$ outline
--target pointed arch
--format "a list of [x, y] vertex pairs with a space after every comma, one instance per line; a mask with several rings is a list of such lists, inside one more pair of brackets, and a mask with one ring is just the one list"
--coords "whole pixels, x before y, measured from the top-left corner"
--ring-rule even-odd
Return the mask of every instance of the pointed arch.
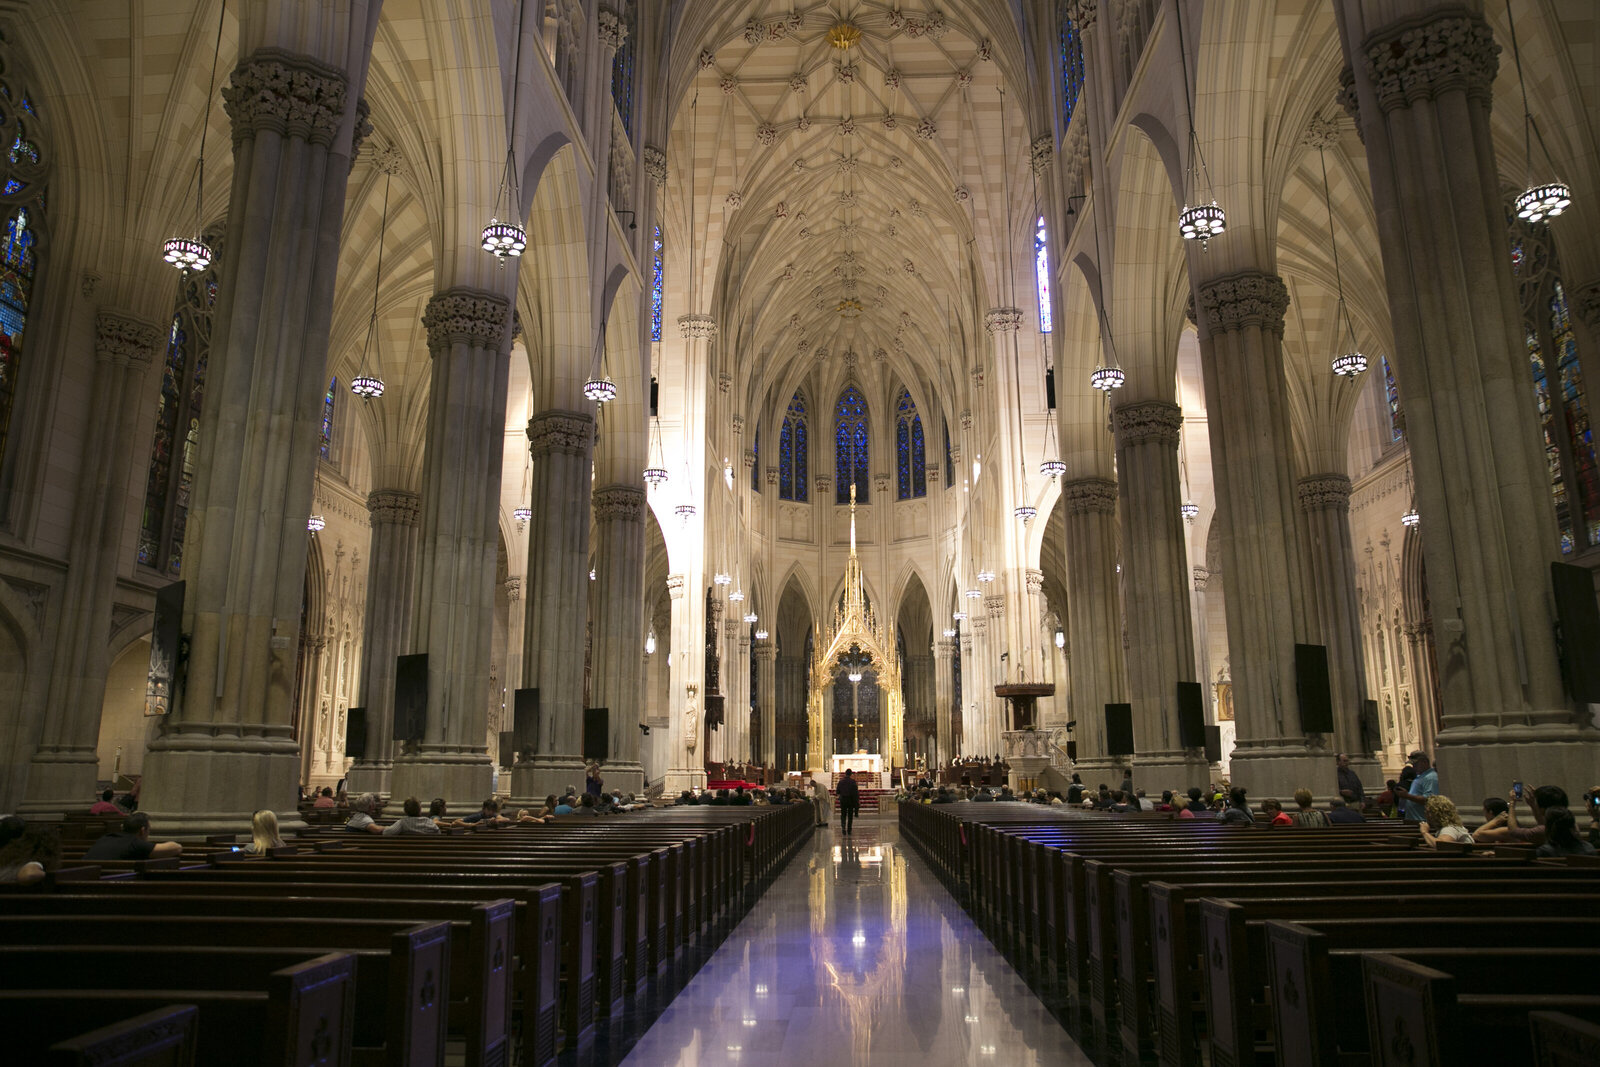
[[809, 421], [807, 400], [802, 389], [797, 388], [785, 413], [780, 435], [778, 463], [780, 499], [801, 502], [808, 501], [808, 481]]
[[903, 384], [897, 395], [895, 409], [895, 433], [897, 456], [897, 499], [902, 500], [925, 497], [927, 493], [924, 429], [916, 404], [907, 388]]
[[848, 504], [851, 498], [850, 487], [855, 485], [857, 502], [864, 503], [870, 501], [869, 450], [869, 417], [865, 397], [856, 385], [850, 383], [840, 394], [835, 406], [834, 424], [836, 443], [836, 504]]

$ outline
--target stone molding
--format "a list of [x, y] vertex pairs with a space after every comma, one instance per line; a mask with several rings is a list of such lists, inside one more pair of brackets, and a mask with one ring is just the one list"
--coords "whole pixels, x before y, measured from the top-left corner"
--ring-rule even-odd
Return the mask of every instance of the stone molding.
[[436, 354], [446, 352], [457, 342], [473, 347], [497, 350], [506, 339], [506, 324], [511, 309], [509, 301], [504, 297], [487, 291], [463, 287], [452, 287], [435, 294], [429, 301], [421, 321], [427, 331], [430, 351]]
[[1005, 600], [1004, 594], [997, 594], [984, 597], [985, 609], [989, 618], [996, 620], [1000, 619], [1004, 614]]
[[600, 44], [614, 52], [627, 40], [628, 28], [615, 11], [607, 7], [601, 7], [597, 14], [597, 31]]
[[1022, 322], [1022, 313], [1020, 309], [1015, 307], [996, 307], [988, 310], [984, 317], [984, 324], [989, 333], [1008, 332], [1019, 330]]
[[1369, 36], [1363, 44], [1367, 70], [1381, 108], [1387, 112], [1429, 100], [1453, 91], [1462, 91], [1487, 106], [1491, 101], [1500, 50], [1491, 27], [1482, 16], [1459, 7], [1449, 7], [1399, 22]]
[[1061, 489], [1061, 497], [1068, 515], [1090, 514], [1095, 513], [1109, 515], [1114, 515], [1118, 500], [1118, 486], [1115, 480], [1096, 477], [1086, 477], [1063, 482]]
[[768, 485], [774, 485], [778, 484], [780, 473], [780, 469], [775, 466], [767, 466], [765, 470], [766, 481]]
[[1025, 574], [1026, 590], [1031, 594], [1038, 594], [1042, 592], [1044, 581], [1044, 575], [1041, 569], [1028, 568]]
[[1151, 400], [1125, 404], [1113, 409], [1112, 416], [1118, 445], [1143, 443], [1152, 441], [1176, 447], [1180, 439], [1183, 418], [1181, 406], [1169, 401]]
[[1281, 277], [1265, 272], [1250, 270], [1210, 280], [1195, 287], [1199, 305], [1205, 316], [1208, 329], [1213, 334], [1236, 331], [1252, 327], [1268, 330], [1280, 338], [1283, 334], [1284, 316], [1289, 303], [1288, 291]]
[[275, 48], [260, 48], [235, 68], [222, 92], [225, 109], [231, 120], [235, 141], [247, 139], [264, 130], [287, 136], [299, 136], [314, 144], [330, 146], [344, 116], [348, 84], [345, 74], [311, 58]]
[[505, 581], [504, 586], [508, 601], [515, 602], [521, 600], [522, 586], [522, 576], [518, 575], [510, 575]]
[[416, 526], [419, 520], [421, 497], [417, 492], [394, 489], [377, 489], [368, 494], [367, 505], [372, 525], [384, 523], [406, 526]]
[[681, 316], [678, 320], [681, 335], [685, 340], [704, 339], [709, 340], [716, 337], [718, 329], [715, 319], [709, 315], [690, 315]]
[[670, 599], [679, 600], [684, 597], [686, 588], [686, 576], [681, 574], [669, 574], [666, 579], [666, 583]]
[[1347, 476], [1337, 473], [1325, 473], [1302, 478], [1297, 484], [1297, 495], [1303, 511], [1330, 508], [1348, 512], [1352, 490], [1352, 482]]
[[1054, 158], [1054, 146], [1053, 137], [1047, 134], [1034, 139], [1030, 145], [1030, 167], [1035, 174], [1043, 173], [1049, 167]]
[[668, 171], [666, 154], [662, 149], [656, 146], [646, 144], [642, 150], [641, 157], [642, 168], [657, 187], [665, 185]]
[[137, 364], [146, 365], [150, 362], [156, 348], [162, 340], [163, 332], [159, 326], [133, 314], [110, 308], [100, 308], [96, 314], [95, 352], [97, 360], [118, 365]]
[[1201, 566], [1197, 566], [1193, 568], [1193, 585], [1196, 592], [1205, 592], [1213, 573], [1205, 567]]
[[1600, 335], [1600, 279], [1571, 289], [1572, 303], [1582, 321], [1587, 325], [1591, 332]]
[[1341, 124], [1336, 116], [1319, 114], [1313, 116], [1302, 135], [1301, 142], [1306, 147], [1319, 150], [1337, 145], [1342, 132]]
[[625, 485], [611, 485], [594, 491], [592, 495], [592, 512], [595, 522], [620, 521], [642, 523], [647, 505], [645, 490]]
[[530, 418], [527, 429], [530, 455], [535, 458], [556, 454], [575, 456], [586, 456], [593, 438], [594, 418], [589, 413], [557, 410], [542, 412]]

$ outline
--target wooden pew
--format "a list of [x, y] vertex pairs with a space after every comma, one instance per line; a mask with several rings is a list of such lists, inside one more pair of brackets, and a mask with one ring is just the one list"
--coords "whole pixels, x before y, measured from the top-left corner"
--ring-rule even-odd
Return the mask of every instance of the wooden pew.
[[113, 1063], [118, 1067], [193, 1067], [198, 1036], [198, 1009], [192, 1005], [177, 1005], [151, 1011], [91, 1031], [58, 1043], [49, 1049], [47, 1067], [104, 1067]]

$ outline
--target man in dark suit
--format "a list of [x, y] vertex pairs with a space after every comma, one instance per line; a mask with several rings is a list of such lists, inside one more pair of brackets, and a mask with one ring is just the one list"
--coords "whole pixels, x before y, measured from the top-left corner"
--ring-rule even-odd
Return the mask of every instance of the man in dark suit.
[[859, 787], [855, 779], [853, 769], [847, 769], [836, 790], [838, 798], [843, 836], [852, 836], [854, 818], [858, 815], [860, 807]]

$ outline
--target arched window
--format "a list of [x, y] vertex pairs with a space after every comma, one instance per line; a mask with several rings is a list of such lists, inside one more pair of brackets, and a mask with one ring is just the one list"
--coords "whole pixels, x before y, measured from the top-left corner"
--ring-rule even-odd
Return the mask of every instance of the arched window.
[[1074, 22], [1063, 11], [1060, 20], [1059, 46], [1061, 73], [1062, 118], [1061, 126], [1064, 130], [1071, 119], [1084, 83], [1084, 60], [1081, 36]]
[[1391, 432], [1391, 440], [1397, 442], [1404, 438], [1404, 426], [1399, 394], [1392, 370], [1386, 355], [1381, 355], [1381, 359], [1388, 416]]
[[[217, 277], [214, 269], [183, 275], [180, 298], [171, 323], [146, 485], [136, 561], [176, 579], [181, 572], [187, 517], [198, 460], [199, 429], [205, 391], [213, 314], [217, 297]], [[216, 247], [214, 236], [207, 238]]]
[[1045, 218], [1041, 215], [1037, 218], [1035, 241], [1035, 261], [1040, 330], [1043, 334], [1051, 332], [1052, 326], [1048, 252], [1047, 247]]
[[801, 391], [796, 390], [783, 420], [780, 438], [779, 473], [779, 499], [803, 502], [808, 501], [808, 423], [806, 399]]
[[324, 397], [320, 437], [319, 454], [322, 459], [332, 462], [335, 458], [333, 451], [335, 411], [338, 395], [338, 380], [335, 376], [330, 382]]
[[656, 342], [662, 341], [663, 273], [663, 244], [660, 226], [654, 226], [652, 252], [652, 322], [651, 341]]
[[869, 498], [869, 463], [867, 410], [863, 394], [854, 386], [849, 386], [841, 393], [836, 406], [836, 504], [850, 503], [850, 485], [855, 484], [857, 502], [866, 502]]
[[4, 459], [13, 417], [30, 316], [35, 303], [34, 289], [39, 267], [39, 225], [45, 206], [49, 161], [41, 144], [48, 144], [48, 132], [30, 97], [19, 62], [7, 53], [0, 61], [0, 95], [4, 96], [3, 125], [14, 127], [11, 146], [0, 158], [0, 212], [4, 213], [4, 233], [0, 235], [0, 460]]
[[945, 489], [953, 487], [955, 476], [955, 464], [953, 458], [953, 452], [947, 419], [942, 419], [944, 443], [944, 469]]
[[925, 445], [922, 422], [907, 388], [902, 386], [896, 401], [896, 424], [898, 499], [903, 500], [926, 496]]
[[614, 54], [611, 81], [611, 92], [613, 100], [626, 131], [631, 135], [633, 131], [634, 76], [637, 30], [637, 5], [631, 3], [626, 5], [624, 14], [620, 16], [625, 34], [624, 39]]

